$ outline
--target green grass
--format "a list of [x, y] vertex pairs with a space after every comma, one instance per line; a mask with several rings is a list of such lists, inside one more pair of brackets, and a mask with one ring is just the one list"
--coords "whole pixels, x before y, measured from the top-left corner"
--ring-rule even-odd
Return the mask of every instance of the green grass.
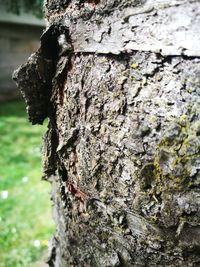
[[[30, 267], [35, 266], [34, 263], [40, 259], [47, 248], [47, 241], [52, 235], [54, 227], [51, 217], [51, 204], [49, 199], [50, 185], [40, 179], [42, 175], [41, 168], [41, 156], [40, 149], [42, 142], [42, 137], [46, 130], [46, 125], [42, 126], [33, 126], [28, 122], [23, 101], [11, 101], [13, 102], [0, 103], [0, 267]], [[41, 245], [36, 247], [37, 243]], [[9, 196], [6, 197], [7, 191]]]

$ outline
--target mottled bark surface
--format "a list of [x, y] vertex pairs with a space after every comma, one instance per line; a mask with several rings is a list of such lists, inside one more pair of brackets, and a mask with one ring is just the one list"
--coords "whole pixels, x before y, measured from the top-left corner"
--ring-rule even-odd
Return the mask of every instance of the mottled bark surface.
[[[83, 266], [200, 266], [200, 119], [200, 75], [199, 14], [200, 6], [199, 1], [102, 1], [95, 0], [51, 1], [46, 2], [46, 12], [49, 28], [41, 39], [41, 49], [29, 59], [28, 63], [16, 72], [15, 76], [28, 104], [29, 116], [32, 123], [41, 123], [45, 116], [49, 116], [49, 127], [44, 142], [44, 177], [52, 182], [53, 215], [58, 228], [52, 241], [49, 265], [54, 267]], [[31, 73], [36, 73], [40, 79], [35, 79], [36, 89], [32, 92], [24, 77], [31, 69]], [[38, 56], [43, 59], [43, 68], [38, 68]], [[50, 69], [48, 76], [43, 70]]]

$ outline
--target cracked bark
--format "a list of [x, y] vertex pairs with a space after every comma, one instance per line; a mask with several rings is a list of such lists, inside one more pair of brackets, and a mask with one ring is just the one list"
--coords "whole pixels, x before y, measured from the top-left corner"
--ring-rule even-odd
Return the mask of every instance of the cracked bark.
[[44, 178], [52, 183], [53, 214], [58, 228], [52, 240], [49, 265], [54, 267], [83, 266], [200, 266], [200, 260], [200, 164], [200, 97], [200, 47], [199, 43], [200, 15], [200, 1], [186, 1], [182, 0], [170, 1], [127, 1], [112, 0], [92, 1], [74, 0], [70, 1], [48, 0], [46, 4], [47, 30], [41, 38], [41, 49], [30, 57], [27, 63], [17, 70], [14, 76], [27, 102], [30, 121], [34, 123], [42, 123], [45, 117], [49, 116], [49, 126], [44, 141]]

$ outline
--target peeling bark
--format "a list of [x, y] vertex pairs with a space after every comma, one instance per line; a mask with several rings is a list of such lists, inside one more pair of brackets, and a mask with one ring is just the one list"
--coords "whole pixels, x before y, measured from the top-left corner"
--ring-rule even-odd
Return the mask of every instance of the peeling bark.
[[[41, 49], [23, 66], [15, 73], [15, 77], [27, 101], [29, 116], [33, 123], [41, 123], [45, 116], [49, 116], [49, 128], [44, 141], [44, 178], [50, 180], [52, 185], [53, 214], [58, 228], [52, 241], [49, 266], [57, 267], [78, 266], [200, 266], [200, 260], [200, 166], [200, 98], [199, 17], [200, 1], [121, 1], [115, 0], [103, 1], [56, 1], [48, 0], [46, 4], [46, 14], [48, 21], [48, 29], [41, 39]], [[38, 58], [42, 58], [45, 74], [39, 67]], [[38, 104], [43, 110], [38, 113]], [[49, 92], [47, 98], [44, 87]], [[40, 102], [39, 96], [44, 93]], [[36, 79], [37, 75], [42, 78]]]

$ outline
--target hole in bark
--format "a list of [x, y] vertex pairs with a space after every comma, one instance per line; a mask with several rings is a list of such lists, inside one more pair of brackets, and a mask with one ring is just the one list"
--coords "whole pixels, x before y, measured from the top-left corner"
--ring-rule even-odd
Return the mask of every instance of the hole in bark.
[[[56, 256], [56, 249], [55, 244], [51, 250], [50, 256], [47, 262], [47, 263], [49, 266], [50, 267], [54, 267], [55, 266]], [[55, 238], [54, 239], [56, 242]]]
[[[63, 27], [59, 27], [55, 25], [51, 25], [47, 31], [43, 33], [44, 34], [40, 37], [41, 43], [41, 48], [40, 48], [42, 56], [46, 59], [52, 60], [54, 61], [58, 60], [59, 54], [61, 53], [65, 53], [61, 50], [66, 49], [68, 53], [68, 50], [72, 48], [67, 45], [70, 44], [71, 44], [71, 38], [70, 40], [69, 30]], [[61, 44], [59, 43], [59, 39], [61, 39]]]
[[65, 167], [62, 166], [58, 171], [59, 174], [63, 182], [66, 182], [68, 180], [68, 176], [67, 171], [65, 168]]
[[63, 105], [64, 99], [64, 87], [63, 89], [60, 85], [59, 87], [59, 100], [61, 107]]
[[65, 188], [63, 185], [61, 188], [61, 196], [62, 200], [65, 200], [66, 199]]
[[41, 37], [41, 52], [44, 58], [52, 60], [56, 60], [58, 58], [59, 50], [58, 36], [60, 35], [59, 31], [53, 24]]
[[73, 69], [73, 65], [74, 59], [73, 54], [69, 59], [68, 68], [68, 72], [69, 72]]
[[149, 163], [145, 165], [144, 165], [141, 171], [141, 177], [142, 179], [141, 183], [141, 187], [144, 191], [145, 190], [151, 189], [153, 180], [154, 180], [154, 168], [155, 170], [153, 163]]
[[100, 191], [102, 186], [101, 185], [100, 179], [98, 179], [96, 183], [95, 188], [98, 190], [96, 191]]

